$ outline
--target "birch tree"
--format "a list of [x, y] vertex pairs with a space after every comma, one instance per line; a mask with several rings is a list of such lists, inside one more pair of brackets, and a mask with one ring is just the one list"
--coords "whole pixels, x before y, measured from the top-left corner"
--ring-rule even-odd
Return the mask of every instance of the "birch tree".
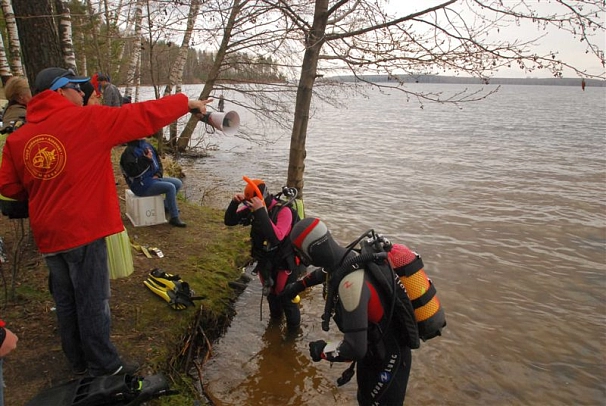
[[111, 1], [107, 0], [99, 0], [99, 10], [103, 9], [104, 24], [100, 24], [104, 29], [100, 34], [100, 38], [103, 38], [104, 62], [104, 71], [112, 76], [112, 81], [118, 82], [122, 80], [121, 73], [126, 41], [124, 37], [124, 33], [120, 28], [130, 25], [131, 19], [131, 10], [137, 7], [132, 7], [132, 1], [126, 1], [127, 10], [124, 12], [124, 0]]
[[[269, 60], [268, 56], [280, 55], [281, 60], [286, 61], [292, 53], [289, 43], [285, 43], [286, 34], [284, 29], [276, 27], [276, 20], [279, 16], [272, 7], [268, 6], [263, 0], [235, 0], [227, 7], [224, 0], [208, 0], [203, 2], [201, 14], [204, 15], [205, 28], [197, 33], [197, 42], [204, 42], [208, 48], [217, 49], [212, 52], [204, 52], [199, 55], [206, 58], [211, 53], [212, 63], [206, 67], [205, 85], [199, 97], [201, 99], [212, 97], [217, 98], [219, 94], [239, 94], [243, 97], [224, 99], [240, 110], [247, 110], [261, 118], [254, 128], [248, 127], [244, 122], [235, 136], [260, 145], [276, 141], [267, 137], [267, 128], [270, 127], [289, 132], [294, 96], [296, 88], [282, 79], [277, 79], [271, 82], [259, 78]], [[179, 152], [185, 151], [200, 121], [190, 116], [179, 137], [177, 147]], [[212, 134], [213, 130], [204, 124], [206, 132]], [[286, 70], [292, 67], [284, 64], [280, 67]], [[210, 112], [215, 105], [208, 105]], [[202, 133], [199, 141], [206, 136]]]
[[[80, 73], [80, 74], [84, 76], [88, 76], [88, 62], [86, 52], [83, 51], [76, 54], [79, 66], [81, 66]], [[80, 42], [80, 43], [84, 44], [84, 31], [82, 30], [77, 30], [77, 37]]]
[[137, 0], [135, 10], [133, 38], [133, 49], [127, 73], [126, 82], [126, 88], [124, 94], [125, 97], [132, 97], [132, 88], [138, 84], [138, 67], [141, 57], [141, 33], [142, 27], [143, 5], [143, 0]]
[[98, 18], [96, 17], [96, 13], [91, 0], [86, 0], [86, 6], [87, 14], [90, 24], [91, 29], [90, 33], [92, 36], [93, 41], [93, 45], [96, 55], [96, 64], [98, 68], [102, 71], [109, 73], [108, 68], [106, 61], [106, 58], [103, 57], [100, 45], [99, 36], [99, 29]]
[[[173, 87], [177, 87], [176, 91], [180, 91], [180, 85], [182, 84], [183, 72], [190, 47], [189, 47], [194, 27], [200, 8], [200, 0], [192, 0], [189, 11], [186, 28], [181, 46], [176, 60], [171, 69], [169, 77], [169, 82], [166, 86], [163, 94], [166, 96], [172, 93]], [[177, 135], [177, 121], [176, 121], [170, 125], [169, 139], [169, 143], [174, 145]]]
[[[115, 68], [115, 71], [119, 74], [121, 70], [121, 63], [123, 59], [126, 42], [124, 40], [119, 43], [119, 47], [117, 51], [115, 60], [119, 63]], [[124, 1], [120, 0], [114, 12], [114, 18], [110, 20], [112, 21], [112, 26], [119, 26], [119, 18], [122, 12], [123, 8], [123, 2]], [[129, 6], [126, 16], [126, 21], [130, 21], [130, 8]]]
[[1, 0], [1, 4], [6, 26], [9, 45], [9, 49], [10, 58], [9, 63], [11, 70], [12, 76], [23, 76], [24, 74], [21, 58], [21, 43], [20, 45], [18, 30], [11, 0]]
[[190, 47], [190, 43], [194, 27], [200, 8], [200, 0], [192, 0], [188, 14], [187, 23], [182, 42], [177, 59], [171, 68], [169, 78], [169, 82], [165, 87], [163, 95], [166, 96], [172, 93], [173, 87], [178, 84], [182, 83], [183, 71]]
[[[200, 101], [208, 98], [219, 75], [226, 53], [227, 55], [228, 45], [232, 37], [232, 32], [235, 26], [235, 21], [243, 7], [247, 2], [247, 0], [234, 0], [223, 32], [222, 40], [213, 65], [208, 75], [208, 78], [199, 97]], [[177, 143], [178, 151], [184, 151], [189, 144], [193, 132], [199, 121], [193, 114], [188, 121], [186, 126], [180, 135]]]
[[2, 82], [2, 86], [4, 86], [8, 80], [12, 76], [6, 53], [4, 46], [4, 42], [2, 37], [0, 34], [0, 78]]
[[57, 0], [56, 5], [57, 10], [59, 13], [59, 32], [60, 44], [65, 63], [65, 68], [70, 68], [77, 72], [76, 58], [74, 50], [72, 35], [72, 21], [69, 7], [64, 1]]

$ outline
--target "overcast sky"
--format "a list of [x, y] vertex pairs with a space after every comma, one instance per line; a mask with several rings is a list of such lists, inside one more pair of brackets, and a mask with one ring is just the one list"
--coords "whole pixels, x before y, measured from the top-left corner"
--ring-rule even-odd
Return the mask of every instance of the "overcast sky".
[[[511, 29], [502, 30], [494, 35], [497, 40], [529, 40], [537, 38], [542, 35], [547, 34], [538, 41], [538, 47], [536, 53], [543, 54], [552, 51], [557, 52], [559, 59], [569, 62], [582, 69], [586, 69], [590, 74], [604, 74], [604, 69], [595, 55], [586, 53], [586, 44], [574, 39], [571, 33], [553, 28], [548, 31], [538, 31], [537, 26], [530, 23], [519, 25], [512, 24]], [[429, 0], [417, 1], [391, 0], [388, 9], [402, 16], [417, 11], [427, 9], [444, 1]], [[519, 69], [502, 69], [493, 76], [502, 77], [552, 77], [547, 70], [535, 71], [529, 74]], [[541, 13], [548, 13], [563, 12], [563, 6], [554, 2], [543, 2], [525, 0], [527, 4], [538, 7]], [[603, 51], [606, 44], [606, 35], [602, 31], [601, 38], [597, 37], [595, 39]], [[460, 9], [467, 8], [465, 1], [459, 1], [452, 6]], [[576, 73], [569, 71], [564, 71], [564, 77], [577, 77]], [[606, 16], [602, 14], [601, 19], [603, 23]], [[512, 1], [504, 0], [508, 3], [515, 3]], [[599, 3], [599, 0], [594, 0]]]

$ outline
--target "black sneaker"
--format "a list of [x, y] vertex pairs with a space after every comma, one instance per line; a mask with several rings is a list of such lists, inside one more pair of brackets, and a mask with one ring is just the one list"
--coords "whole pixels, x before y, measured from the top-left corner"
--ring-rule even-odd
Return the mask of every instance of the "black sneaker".
[[182, 222], [179, 217], [174, 217], [170, 219], [169, 224], [170, 224], [177, 227], [186, 227], [186, 223]]
[[107, 375], [109, 375], [113, 376], [118, 375], [133, 375], [139, 370], [140, 366], [138, 363], [134, 362], [123, 362], [115, 371]]

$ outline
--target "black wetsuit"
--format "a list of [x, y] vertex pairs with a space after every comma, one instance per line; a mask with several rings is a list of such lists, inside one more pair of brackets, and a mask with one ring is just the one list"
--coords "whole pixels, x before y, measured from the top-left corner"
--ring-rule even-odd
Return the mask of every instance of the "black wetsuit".
[[[389, 298], [382, 296], [368, 271], [358, 270], [345, 276], [339, 284], [339, 296], [334, 318], [340, 331], [344, 333], [344, 338], [337, 348], [338, 357], [334, 358], [328, 352], [326, 359], [330, 361], [341, 361], [354, 360], [358, 362], [356, 371], [358, 388], [357, 396], [359, 405], [363, 406], [380, 405], [390, 406], [403, 405], [411, 366], [411, 349], [398, 343], [394, 333], [393, 322], [386, 326], [390, 305]], [[319, 268], [306, 277], [306, 286], [317, 283], [322, 277]]]
[[265, 201], [269, 210], [258, 210], [253, 213], [246, 207], [240, 207], [239, 203], [232, 200], [225, 212], [224, 223], [229, 226], [251, 224], [251, 256], [258, 261], [255, 271], [259, 276], [261, 283], [268, 286], [267, 298], [272, 318], [278, 319], [284, 314], [289, 328], [299, 327], [300, 321], [300, 312], [299, 305], [292, 302], [290, 298], [280, 295], [286, 284], [295, 282], [299, 275], [289, 268], [288, 259], [281, 248], [284, 243], [290, 248], [288, 237], [292, 227], [293, 214], [289, 208], [278, 205], [276, 200], [271, 196]]

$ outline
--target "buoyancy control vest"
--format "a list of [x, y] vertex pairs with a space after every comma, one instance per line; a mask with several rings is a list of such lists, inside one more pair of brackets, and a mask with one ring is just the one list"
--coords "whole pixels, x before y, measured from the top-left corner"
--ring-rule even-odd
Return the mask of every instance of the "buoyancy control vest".
[[[371, 230], [356, 241], [347, 247], [360, 254], [344, 261], [331, 277], [328, 288], [325, 311], [323, 318], [323, 330], [328, 331], [328, 324], [333, 312], [336, 301], [338, 284], [346, 274], [362, 267], [371, 274], [382, 294], [391, 299], [390, 307], [387, 309], [386, 324], [392, 323], [399, 343], [413, 349], [420, 348], [420, 339], [424, 341], [440, 335], [446, 324], [444, 312], [439, 303], [435, 294], [435, 288], [424, 272], [420, 273], [422, 269], [422, 263], [411, 261], [404, 263], [410, 258], [403, 245], [395, 245], [396, 249], [392, 254], [394, 246], [386, 239]], [[410, 275], [401, 277], [397, 272]], [[359, 242], [360, 248], [354, 249]], [[415, 261], [417, 255], [413, 254]], [[394, 264], [398, 271], [394, 270]]]
[[[273, 245], [255, 233], [251, 230], [252, 247], [251, 252], [253, 257], [260, 262], [265, 262], [274, 269], [287, 269], [298, 274], [304, 273], [304, 266], [303, 268], [293, 248], [288, 235], [277, 244]], [[292, 219], [290, 229], [304, 217], [303, 202], [297, 198], [297, 189], [284, 186], [279, 194], [273, 196], [276, 202], [268, 212], [269, 217], [275, 225], [280, 212], [285, 209], [291, 211]]]

